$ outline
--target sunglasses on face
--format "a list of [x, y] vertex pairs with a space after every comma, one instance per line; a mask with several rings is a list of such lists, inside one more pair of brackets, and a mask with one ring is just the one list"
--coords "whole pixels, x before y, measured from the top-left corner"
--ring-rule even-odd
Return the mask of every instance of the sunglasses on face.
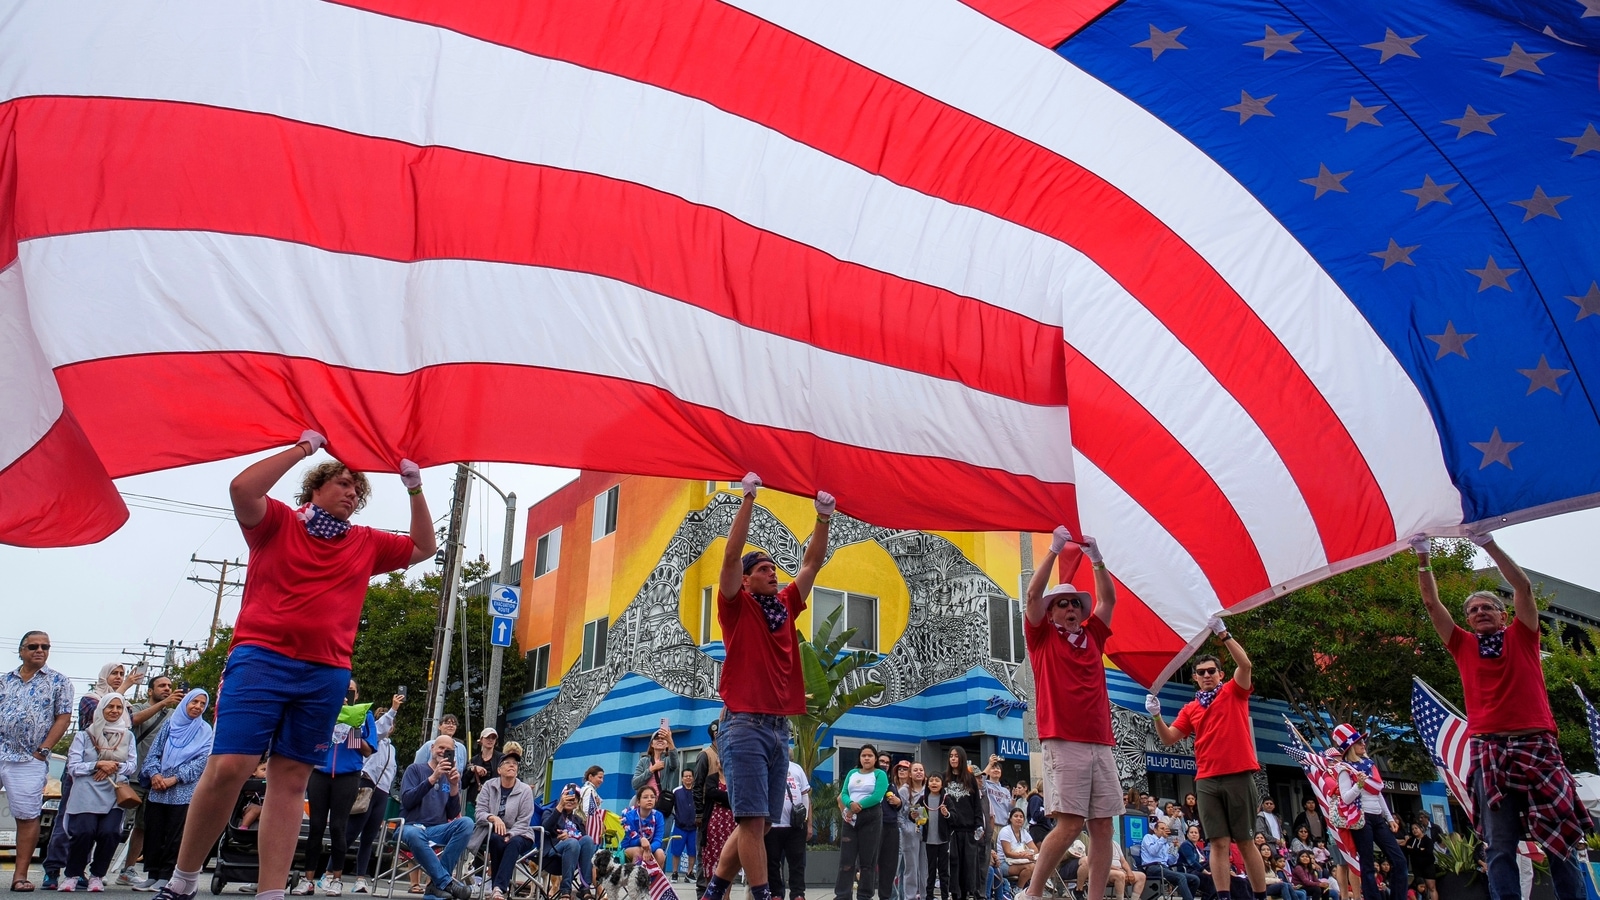
[[1082, 609], [1082, 602], [1080, 598], [1074, 596], [1061, 599], [1057, 601], [1055, 605], [1059, 608], [1073, 608]]
[[41, 650], [48, 651], [51, 649], [51, 645], [46, 643], [29, 643], [24, 645], [25, 650], [36, 651]]
[[1219, 669], [1212, 667], [1208, 667], [1203, 669], [1196, 668], [1193, 673], [1198, 676], [1210, 676], [1219, 674]]

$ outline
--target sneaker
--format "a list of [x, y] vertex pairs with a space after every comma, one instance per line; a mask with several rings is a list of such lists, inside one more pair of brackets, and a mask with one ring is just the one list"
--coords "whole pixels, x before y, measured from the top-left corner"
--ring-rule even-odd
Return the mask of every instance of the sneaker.
[[310, 878], [302, 877], [290, 893], [296, 896], [305, 896], [313, 894], [316, 888], [316, 882]]
[[441, 886], [436, 883], [432, 886], [433, 890], [441, 896], [449, 896], [459, 900], [468, 900], [471, 896], [471, 888], [464, 882], [458, 879], [451, 879], [448, 884]]
[[138, 878], [134, 866], [129, 865], [123, 868], [115, 880], [115, 884], [123, 886], [131, 886], [142, 880]]
[[342, 895], [343, 886], [342, 879], [334, 879], [327, 875], [317, 881], [317, 885], [325, 896], [338, 896]]
[[195, 900], [198, 893], [198, 883], [193, 890], [186, 893], [180, 893], [173, 889], [169, 883], [164, 883], [159, 891], [153, 900]]
[[72, 877], [68, 877], [63, 879], [59, 879], [56, 889], [59, 892], [72, 892], [77, 890], [77, 879]]
[[91, 876], [88, 881], [87, 892], [104, 892], [105, 888], [104, 882], [102, 878], [98, 876]]
[[258, 883], [243, 883], [238, 886], [239, 893], [253, 895], [257, 892]]
[[57, 890], [59, 884], [58, 873], [54, 873], [46, 872], [42, 884], [42, 890], [50, 891], [51, 890]]
[[131, 886], [132, 890], [139, 892], [156, 892], [165, 886], [166, 880], [152, 877], [133, 883]]
[[358, 877], [353, 888], [353, 893], [362, 894], [369, 893], [370, 889], [368, 880], [364, 877]]

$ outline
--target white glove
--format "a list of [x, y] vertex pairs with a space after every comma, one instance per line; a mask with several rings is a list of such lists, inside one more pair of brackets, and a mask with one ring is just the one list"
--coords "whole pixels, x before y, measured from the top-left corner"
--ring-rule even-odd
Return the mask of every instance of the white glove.
[[741, 484], [744, 496], [754, 498], [763, 485], [759, 476], [753, 472], [748, 472], [741, 481]]
[[1050, 547], [1050, 552], [1054, 554], [1060, 554], [1067, 544], [1073, 541], [1071, 533], [1064, 525], [1059, 525], [1052, 531], [1052, 539]]
[[825, 491], [819, 491], [814, 502], [817, 513], [821, 516], [827, 517], [832, 515], [836, 508], [836, 500], [833, 495]]
[[414, 490], [420, 488], [422, 483], [420, 469], [416, 463], [408, 459], [403, 459], [398, 470], [403, 484], [408, 490]]
[[1480, 532], [1469, 530], [1464, 534], [1472, 543], [1480, 547], [1485, 546], [1493, 541], [1493, 535], [1489, 532]]
[[1213, 616], [1208, 619], [1207, 625], [1213, 634], [1221, 634], [1228, 630], [1221, 618], [1217, 616]]
[[1408, 543], [1415, 554], [1419, 557], [1425, 557], [1430, 553], [1431, 547], [1430, 539], [1426, 535], [1418, 534], [1408, 539]]
[[1083, 554], [1095, 565], [1103, 565], [1103, 560], [1095, 538], [1085, 535], [1079, 543], [1082, 549]]
[[1145, 700], [1145, 708], [1150, 715], [1155, 716], [1161, 714], [1161, 702], [1154, 694], [1147, 694]]
[[310, 447], [310, 452], [308, 456], [315, 453], [326, 445], [326, 438], [320, 433], [314, 430], [308, 430], [304, 430], [297, 443], [307, 443]]

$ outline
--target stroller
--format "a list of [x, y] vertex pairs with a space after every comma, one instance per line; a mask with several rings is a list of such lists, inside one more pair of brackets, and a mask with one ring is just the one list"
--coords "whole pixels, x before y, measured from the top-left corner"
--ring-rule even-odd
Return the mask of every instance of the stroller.
[[[258, 832], [255, 827], [244, 828], [241, 823], [246, 808], [253, 803], [260, 803], [265, 794], [266, 784], [262, 778], [252, 778], [246, 781], [217, 845], [210, 888], [213, 895], [221, 895], [229, 884], [255, 883], [259, 881]], [[308, 857], [309, 823], [303, 816], [287, 889], [292, 890], [299, 882]]]

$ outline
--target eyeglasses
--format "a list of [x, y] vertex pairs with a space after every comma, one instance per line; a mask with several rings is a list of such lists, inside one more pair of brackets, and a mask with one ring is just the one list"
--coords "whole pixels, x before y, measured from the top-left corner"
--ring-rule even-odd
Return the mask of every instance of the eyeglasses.
[[1057, 601], [1056, 606], [1060, 608], [1075, 608], [1082, 609], [1082, 602], [1081, 598], [1074, 596], [1070, 596]]
[[1219, 674], [1219, 669], [1215, 667], [1209, 667], [1205, 668], [1196, 668], [1193, 673], [1198, 676], [1207, 676]]
[[1485, 604], [1466, 610], [1466, 615], [1470, 616], [1480, 613], [1494, 613], [1500, 611], [1499, 607]]
[[41, 650], [48, 651], [51, 649], [51, 645], [46, 643], [29, 643], [24, 645], [25, 650], [36, 651]]

